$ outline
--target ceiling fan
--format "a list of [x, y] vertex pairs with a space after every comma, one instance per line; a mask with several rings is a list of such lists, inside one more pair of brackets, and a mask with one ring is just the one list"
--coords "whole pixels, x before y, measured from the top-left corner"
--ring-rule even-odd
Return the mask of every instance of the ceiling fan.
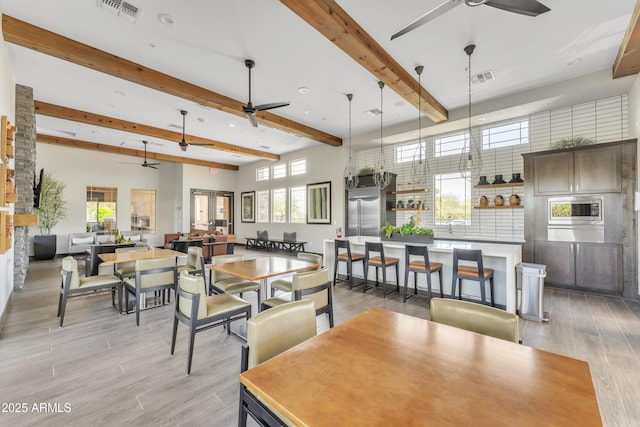
[[179, 144], [181, 151], [185, 152], [187, 149], [189, 145], [211, 146], [213, 144], [209, 143], [194, 143], [196, 142], [187, 143], [185, 139], [185, 118], [188, 113], [186, 110], [180, 110], [180, 112], [182, 116], [183, 125], [182, 126], [182, 138]]
[[445, 13], [464, 2], [466, 5], [474, 7], [476, 6], [485, 5], [511, 12], [534, 17], [551, 10], [551, 9], [536, 0], [449, 0], [423, 15], [400, 30], [391, 36], [391, 41], [421, 26]]
[[144, 149], [144, 162], [140, 166], [147, 167], [155, 169], [158, 169], [157, 165], [161, 164], [159, 163], [149, 163], [147, 160], [147, 147], [148, 141], [144, 140], [143, 139]]
[[291, 102], [279, 102], [259, 105], [254, 107], [251, 100], [251, 71], [255, 66], [255, 61], [248, 59], [245, 60], [245, 64], [249, 71], [249, 99], [247, 105], [243, 107], [243, 111], [246, 115], [249, 120], [254, 127], [258, 127], [258, 123], [256, 117], [256, 112], [261, 111], [268, 110], [288, 106]]

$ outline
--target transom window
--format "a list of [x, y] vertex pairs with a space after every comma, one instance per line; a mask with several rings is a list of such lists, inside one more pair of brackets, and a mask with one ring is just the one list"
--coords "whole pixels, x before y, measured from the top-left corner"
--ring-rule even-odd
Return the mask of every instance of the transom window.
[[305, 174], [306, 172], [306, 159], [297, 159], [299, 160], [294, 160], [289, 162], [290, 175], [292, 176], [296, 175]]
[[500, 148], [514, 145], [525, 144], [529, 143], [529, 124], [527, 120], [511, 123], [503, 124], [482, 129], [482, 146], [483, 150], [487, 150], [496, 148]]
[[264, 168], [260, 168], [256, 169], [256, 181], [264, 181], [269, 180], [269, 167], [262, 167]]
[[286, 172], [287, 172], [286, 168], [286, 164], [282, 164], [273, 165], [272, 168], [272, 175], [273, 179], [276, 179], [286, 177]]
[[468, 151], [469, 147], [469, 133], [466, 132], [445, 136], [434, 138], [435, 157], [440, 157], [452, 155], [460, 155], [463, 151]]
[[423, 145], [422, 146], [422, 150], [420, 153], [421, 160], [425, 158], [426, 150], [425, 143], [423, 142], [421, 143], [416, 142], [412, 143], [406, 144], [396, 146], [396, 163], [410, 162], [414, 160], [414, 156], [418, 155], [419, 144]]

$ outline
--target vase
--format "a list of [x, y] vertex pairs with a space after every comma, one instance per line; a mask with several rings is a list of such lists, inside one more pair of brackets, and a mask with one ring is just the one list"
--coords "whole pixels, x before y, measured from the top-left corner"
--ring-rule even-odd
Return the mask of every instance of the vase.
[[56, 254], [57, 240], [57, 235], [35, 235], [34, 238], [34, 258], [37, 260], [50, 260], [54, 258]]
[[496, 195], [494, 199], [494, 205], [497, 206], [503, 206], [504, 204], [504, 200], [503, 196], [500, 195]]
[[479, 199], [479, 205], [482, 206], [487, 206], [488, 204], [488, 198], [484, 195], [482, 195]]
[[516, 194], [509, 196], [509, 202], [510, 206], [516, 206], [520, 204], [520, 197]]

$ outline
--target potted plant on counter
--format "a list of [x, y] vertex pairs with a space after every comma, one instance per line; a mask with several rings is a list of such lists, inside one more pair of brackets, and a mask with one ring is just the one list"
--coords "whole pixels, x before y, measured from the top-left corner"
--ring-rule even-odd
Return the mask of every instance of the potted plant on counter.
[[411, 216], [409, 223], [399, 226], [394, 226], [387, 222], [381, 229], [381, 240], [388, 240], [408, 242], [419, 243], [432, 243], [434, 239], [434, 234], [433, 229], [425, 227], [419, 227], [414, 216]]
[[66, 218], [67, 214], [66, 202], [63, 197], [65, 188], [65, 184], [54, 177], [51, 174], [45, 173], [42, 179], [41, 185], [40, 202], [38, 210], [38, 224], [41, 234], [34, 236], [34, 257], [38, 260], [43, 260], [54, 259], [56, 252], [57, 240], [57, 236], [51, 234], [52, 228], [61, 220]]

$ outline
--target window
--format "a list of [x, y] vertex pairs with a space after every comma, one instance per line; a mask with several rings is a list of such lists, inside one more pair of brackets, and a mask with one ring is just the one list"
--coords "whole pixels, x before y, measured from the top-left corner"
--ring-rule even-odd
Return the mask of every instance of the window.
[[458, 173], [450, 173], [434, 175], [435, 183], [435, 222], [439, 224], [447, 224], [451, 223], [466, 224], [470, 223], [471, 214], [470, 191], [470, 175], [463, 177]]
[[262, 167], [264, 168], [260, 168], [256, 169], [256, 181], [264, 181], [269, 180], [269, 167]]
[[270, 203], [270, 193], [267, 189], [263, 191], [256, 191], [256, 200], [257, 222], [265, 223], [269, 223]]
[[294, 160], [289, 162], [290, 175], [292, 176], [296, 175], [305, 174], [306, 172], [306, 159], [297, 159], [299, 160]]
[[290, 187], [290, 223], [306, 223], [306, 186], [300, 186], [296, 187]]
[[272, 189], [272, 222], [277, 223], [285, 223], [287, 220], [287, 201], [286, 197], [287, 193], [286, 188]]
[[496, 148], [500, 148], [514, 145], [525, 144], [529, 143], [528, 136], [528, 120], [512, 123], [504, 124], [482, 129], [482, 144], [483, 150], [487, 150]]
[[117, 208], [117, 188], [87, 187], [86, 192], [86, 230], [90, 232], [95, 232], [99, 234], [114, 234], [117, 227], [117, 220], [116, 216]]
[[465, 148], [465, 141], [466, 143], [466, 151], [468, 151], [469, 143], [469, 133], [467, 132], [457, 134], [441, 137], [434, 139], [435, 157], [439, 157], [451, 155], [461, 154]]
[[286, 164], [277, 164], [279, 165], [274, 165], [272, 168], [272, 175], [273, 179], [281, 178], [286, 177]]
[[156, 190], [139, 190], [131, 189], [131, 230], [140, 230], [153, 233], [156, 228]]
[[[412, 143], [401, 145], [396, 146], [396, 163], [411, 162], [416, 154], [418, 154], [419, 143], [415, 142], [416, 143]], [[425, 142], [421, 142], [422, 146], [421, 157], [423, 160], [426, 153]]]

